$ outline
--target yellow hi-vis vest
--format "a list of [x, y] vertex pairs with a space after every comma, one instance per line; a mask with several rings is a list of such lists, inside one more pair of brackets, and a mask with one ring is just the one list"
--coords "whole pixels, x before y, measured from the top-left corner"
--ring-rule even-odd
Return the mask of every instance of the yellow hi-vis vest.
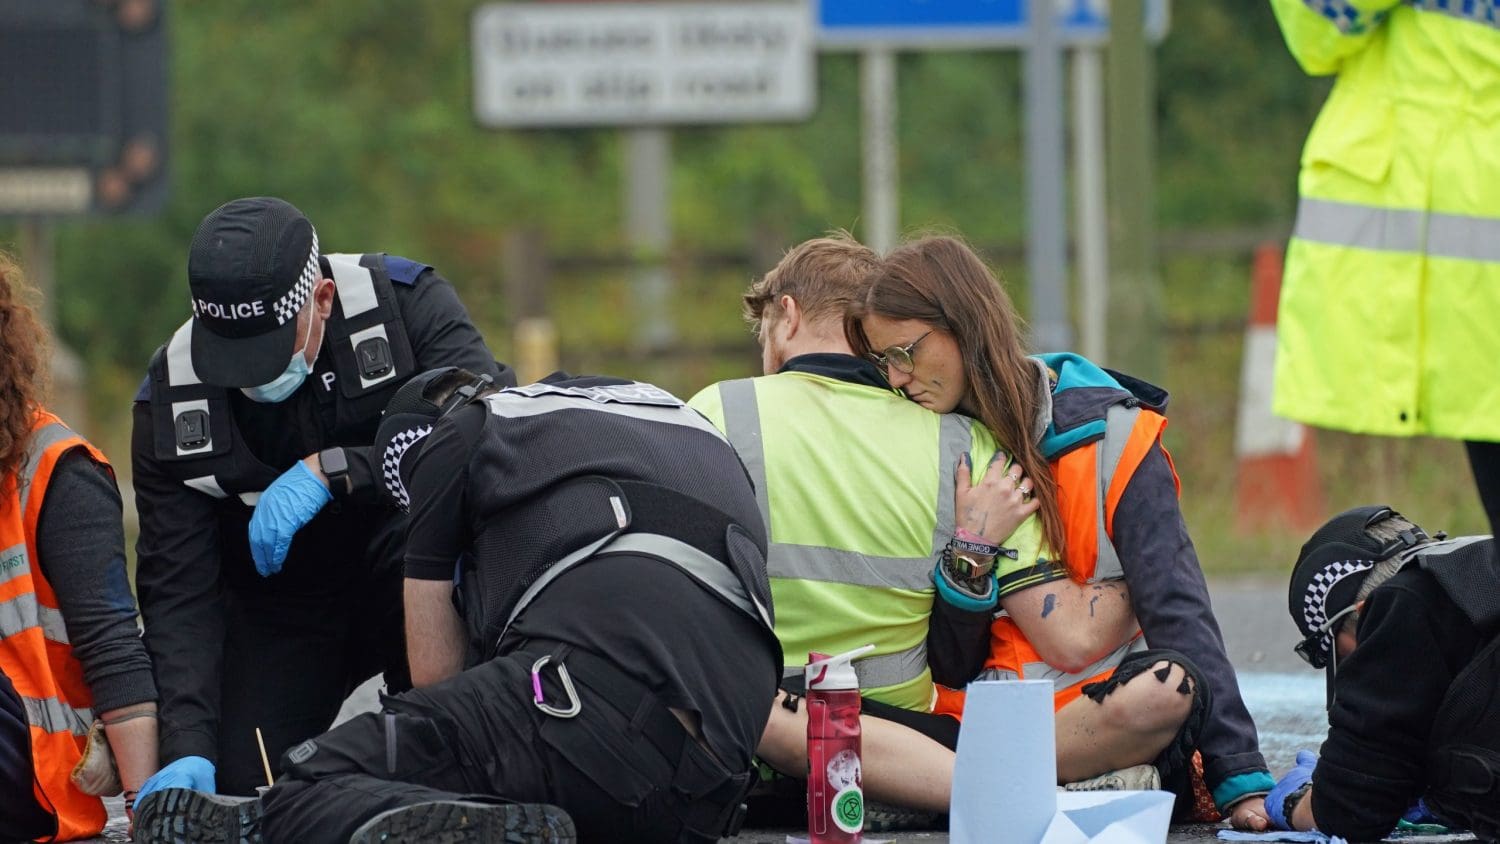
[[[873, 642], [876, 651], [854, 664], [863, 692], [876, 700], [913, 710], [929, 712], [935, 695], [925, 647], [935, 590], [931, 578], [938, 557], [953, 535], [955, 470], [962, 454], [969, 452], [978, 477], [997, 448], [992, 435], [978, 422], [957, 414], [937, 415], [889, 390], [802, 372], [789, 372], [757, 378], [725, 382], [707, 388], [688, 402], [724, 432], [750, 473], [769, 532], [768, 570], [776, 615], [776, 628], [789, 674], [800, 672], [809, 652], [838, 653]], [[1033, 516], [1010, 540], [1040, 543], [1040, 525]]]
[[1500, 440], [1500, 203], [1500, 8], [1488, 0], [1271, 0], [1286, 41], [1299, 64], [1312, 75], [1337, 74], [1336, 83], [1306, 142], [1301, 164], [1297, 221], [1288, 251], [1279, 313], [1274, 398], [1275, 413], [1311, 424], [1363, 433]]

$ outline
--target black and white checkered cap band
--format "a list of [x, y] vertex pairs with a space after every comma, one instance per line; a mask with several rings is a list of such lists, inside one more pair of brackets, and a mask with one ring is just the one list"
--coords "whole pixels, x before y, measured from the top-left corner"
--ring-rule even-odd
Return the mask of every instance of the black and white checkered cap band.
[[401, 461], [410, 448], [431, 433], [434, 426], [427, 424], [399, 432], [393, 437], [384, 450], [382, 465], [383, 478], [387, 490], [402, 511], [409, 509], [410, 499], [401, 477], [400, 470]]
[[312, 244], [307, 261], [297, 282], [273, 304], [273, 312], [279, 325], [283, 325], [296, 317], [305, 304], [316, 280], [321, 276], [319, 264], [319, 243], [315, 228], [312, 233]]
[[[1372, 560], [1349, 560], [1333, 562], [1327, 565], [1313, 577], [1304, 596], [1303, 615], [1309, 631], [1320, 630], [1328, 621], [1327, 602], [1328, 595], [1337, 584], [1349, 577], [1372, 569], [1377, 562]], [[1332, 631], [1325, 631], [1323, 645], [1332, 648], [1333, 636]]]

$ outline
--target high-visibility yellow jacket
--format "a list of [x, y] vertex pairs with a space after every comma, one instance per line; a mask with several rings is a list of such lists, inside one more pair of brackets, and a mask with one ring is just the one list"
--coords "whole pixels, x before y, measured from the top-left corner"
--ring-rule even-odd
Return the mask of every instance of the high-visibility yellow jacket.
[[1310, 75], [1338, 74], [1336, 83], [1306, 142], [1301, 164], [1297, 220], [1287, 256], [1279, 313], [1274, 412], [1315, 425], [1365, 433], [1500, 441], [1500, 8], [1491, 0], [1271, 0], [1290, 52]]
[[[767, 565], [787, 672], [799, 673], [810, 651], [836, 653], [875, 643], [876, 651], [854, 663], [862, 691], [871, 698], [907, 709], [929, 712], [935, 697], [925, 644], [934, 597], [933, 568], [954, 530], [954, 473], [961, 455], [969, 452], [978, 477], [997, 448], [992, 436], [979, 422], [957, 414], [937, 415], [886, 388], [814, 371], [795, 371], [799, 363], [818, 358], [838, 362], [832, 354], [794, 358], [788, 372], [708, 386], [688, 403], [724, 431], [752, 477], [771, 540]], [[1040, 522], [1032, 516], [1005, 543], [1032, 563], [1041, 546]], [[852, 379], [858, 359], [843, 356]], [[841, 366], [817, 367], [830, 374]]]

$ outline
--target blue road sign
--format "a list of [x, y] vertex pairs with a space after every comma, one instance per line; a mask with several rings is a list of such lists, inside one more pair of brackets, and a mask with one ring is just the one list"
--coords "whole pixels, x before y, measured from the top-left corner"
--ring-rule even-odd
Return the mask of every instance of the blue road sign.
[[[1033, 5], [1055, 6], [1061, 41], [1070, 46], [1103, 43], [1108, 37], [1108, 0], [815, 0], [818, 6], [818, 39], [821, 46], [834, 48], [879, 45], [898, 47], [1021, 47], [1030, 43], [1029, 10]], [[1168, 0], [1147, 0], [1146, 17], [1148, 37], [1157, 42], [1165, 35], [1168, 22]]]

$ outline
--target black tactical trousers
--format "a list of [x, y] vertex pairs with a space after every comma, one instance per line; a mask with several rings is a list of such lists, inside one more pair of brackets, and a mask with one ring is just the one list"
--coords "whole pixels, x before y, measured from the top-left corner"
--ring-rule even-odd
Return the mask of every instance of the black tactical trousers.
[[569, 812], [583, 841], [714, 841], [731, 829], [750, 777], [745, 772], [732, 775], [694, 741], [685, 740], [672, 759], [641, 732], [643, 705], [629, 715], [616, 707], [614, 689], [606, 695], [590, 686], [590, 670], [565, 655], [542, 672], [545, 701], [563, 710], [570, 699], [554, 668], [559, 661], [569, 665], [581, 710], [567, 719], [545, 714], [535, 705], [531, 669], [546, 650], [524, 651], [499, 657], [434, 686], [383, 699], [383, 712], [362, 715], [311, 741], [290, 749], [282, 760], [286, 774], [264, 798], [264, 832], [267, 842], [345, 842], [363, 822], [388, 809], [437, 800], [555, 804]]
[[325, 731], [334, 721], [348, 695], [364, 681], [383, 672], [389, 689], [402, 692], [411, 686], [406, 666], [402, 599], [405, 519], [372, 525], [367, 519], [346, 518], [303, 531], [279, 574], [263, 578], [247, 562], [234, 568], [225, 593], [226, 624], [216, 780], [220, 794], [249, 795], [266, 781], [255, 732], [261, 729], [274, 773], [280, 775], [278, 759], [285, 749]]

